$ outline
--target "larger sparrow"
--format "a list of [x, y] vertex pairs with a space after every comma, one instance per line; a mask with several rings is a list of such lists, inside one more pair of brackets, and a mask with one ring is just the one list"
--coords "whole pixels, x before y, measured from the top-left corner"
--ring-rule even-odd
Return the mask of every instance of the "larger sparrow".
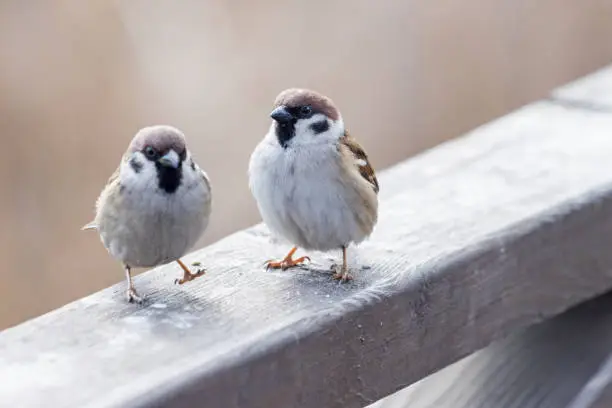
[[211, 187], [207, 175], [196, 164], [187, 149], [184, 134], [174, 127], [161, 125], [142, 128], [133, 138], [118, 168], [110, 178], [97, 201], [95, 220], [82, 229], [95, 229], [99, 232], [102, 242], [111, 255], [123, 264], [128, 285], [127, 294], [128, 301], [142, 302], [142, 297], [137, 294], [131, 279], [131, 269], [135, 267], [152, 267], [176, 261], [183, 270], [183, 278], [174, 282], [182, 284], [204, 274], [204, 269], [194, 273], [179, 259], [191, 249], [207, 227], [211, 210]]
[[264, 222], [274, 234], [284, 238], [295, 246], [282, 261], [268, 261], [267, 267], [287, 269], [310, 259], [305, 256], [294, 260], [293, 256], [298, 247], [306, 249], [324, 251], [342, 249], [343, 261], [341, 267], [334, 267], [334, 277], [343, 281], [351, 279], [347, 263], [347, 247], [353, 243], [359, 243], [370, 235], [377, 221], [379, 184], [365, 152], [345, 128], [340, 112], [329, 98], [311, 90], [301, 89], [287, 89], [279, 94], [270, 115], [273, 120], [268, 132], [252, 154], [249, 167], [250, 187]]

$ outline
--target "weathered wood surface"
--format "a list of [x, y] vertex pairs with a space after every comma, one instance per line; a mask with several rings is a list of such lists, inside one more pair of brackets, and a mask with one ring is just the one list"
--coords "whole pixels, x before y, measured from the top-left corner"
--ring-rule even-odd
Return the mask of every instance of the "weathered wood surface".
[[608, 66], [592, 74], [559, 88], [552, 93], [551, 100], [558, 101], [568, 105], [591, 110], [600, 111], [612, 112], [612, 66]]
[[607, 408], [612, 407], [612, 399], [604, 400], [612, 375], [612, 364], [606, 360], [612, 348], [612, 294], [607, 294], [570, 310], [561, 315], [497, 342], [430, 376], [386, 399], [370, 406], [369, 408]]
[[[541, 358], [535, 358], [530, 350], [534, 348], [549, 349], [551, 343], [569, 338], [554, 335], [534, 337], [530, 335], [542, 329], [537, 327], [508, 341], [497, 343], [442, 370], [421, 381], [398, 392], [370, 406], [370, 408], [383, 408], [456, 407], [456, 397], [461, 394], [461, 402], [466, 407], [499, 407], [499, 394], [506, 396], [503, 403], [510, 407], [525, 408], [537, 407], [598, 408], [612, 408], [612, 354], [605, 359], [604, 351], [612, 352], [612, 347], [605, 348], [606, 344], [612, 344], [606, 325], [612, 324], [608, 317], [594, 321], [587, 315], [592, 311], [591, 307], [579, 307], [580, 313], [571, 311], [546, 324], [549, 332], [564, 331], [570, 334], [571, 341], [553, 347], [557, 352], [557, 364], [545, 371], [537, 369], [543, 362], [551, 367], [549, 353], [543, 353]], [[561, 106], [612, 114], [612, 66], [608, 66], [551, 92], [549, 100]], [[573, 357], [587, 359], [592, 363], [607, 359], [606, 363], [594, 373], [588, 370], [573, 370]], [[571, 323], [580, 316], [589, 321], [591, 330], [581, 331], [578, 345], [574, 335], [583, 325], [579, 322], [574, 328]], [[524, 361], [523, 372], [518, 372], [515, 364], [501, 364], [505, 361]], [[471, 384], [494, 384], [494, 388], [474, 389]], [[570, 392], [558, 386], [567, 386], [569, 382], [575, 385]], [[606, 308], [609, 303], [593, 301], [600, 308]], [[575, 401], [567, 406], [567, 399], [575, 394]], [[521, 352], [529, 356], [529, 362], [522, 357]], [[600, 318], [605, 309], [597, 311]], [[495, 371], [483, 367], [496, 367]], [[534, 391], [534, 386], [539, 387], [539, 391]]]
[[[599, 343], [605, 341], [609, 353], [595, 374], [591, 376], [589, 381], [578, 394], [568, 408], [607, 408], [612, 407], [612, 353], [610, 353], [610, 344], [612, 344], [612, 339], [607, 336], [602, 339], [592, 339]], [[612, 305], [608, 306], [608, 313], [611, 313]], [[612, 327], [612, 321], [608, 321], [608, 327]], [[590, 350], [585, 350], [585, 352], [590, 353]]]
[[0, 406], [81, 406], [264, 407], [362, 407], [396, 391], [518, 329], [557, 314], [612, 287], [612, 252], [609, 248], [609, 235], [612, 230], [612, 114], [540, 101], [471, 133], [381, 173], [381, 220], [371, 240], [361, 246], [354, 260], [356, 281], [344, 286], [331, 281], [328, 271], [330, 255], [311, 254], [316, 262], [306, 270], [265, 273], [261, 265], [266, 258], [283, 255], [286, 248], [271, 244], [262, 225], [231, 236], [186, 258], [187, 262], [199, 260], [210, 269], [207, 277], [178, 288], [171, 283], [180, 270], [171, 265], [140, 275], [135, 282], [149, 300], [143, 307], [124, 303], [123, 283], [0, 333]]

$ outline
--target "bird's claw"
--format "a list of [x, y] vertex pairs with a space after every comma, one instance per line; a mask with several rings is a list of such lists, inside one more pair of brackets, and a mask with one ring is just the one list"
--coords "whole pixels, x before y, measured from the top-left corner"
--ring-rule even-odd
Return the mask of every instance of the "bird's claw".
[[353, 279], [353, 276], [348, 273], [349, 272], [346, 272], [342, 273], [336, 273], [333, 275], [333, 279], [335, 280], [339, 280], [341, 283], [345, 283]]
[[144, 300], [144, 298], [138, 295], [134, 288], [129, 288], [126, 293], [127, 301], [130, 303], [136, 303], [141, 304]]
[[333, 273], [333, 278], [334, 280], [338, 280], [342, 283], [345, 283], [353, 279], [353, 276], [348, 272], [348, 268], [341, 266], [336, 265], [338, 264], [333, 264], [330, 269]]
[[175, 279], [174, 284], [176, 284], [181, 285], [185, 283], [193, 280], [199, 277], [204, 275], [207, 271], [204, 269], [198, 269], [198, 271], [194, 273], [189, 273], [185, 272], [183, 277], [179, 279], [179, 278]]
[[281, 261], [268, 260], [264, 263], [266, 267], [266, 270], [273, 269], [278, 269], [285, 270], [302, 264], [306, 261], [310, 262], [311, 260], [309, 256], [304, 256], [294, 260], [294, 259], [290, 258], [286, 258]]

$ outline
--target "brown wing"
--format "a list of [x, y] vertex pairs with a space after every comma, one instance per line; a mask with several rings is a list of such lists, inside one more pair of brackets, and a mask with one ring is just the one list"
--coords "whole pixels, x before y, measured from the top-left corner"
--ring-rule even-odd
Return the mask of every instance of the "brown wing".
[[379, 190], [379, 185], [374, 170], [371, 165], [365, 152], [356, 140], [352, 137], [346, 129], [344, 136], [339, 140], [343, 145], [347, 147], [354, 156], [357, 161], [357, 166], [362, 177], [366, 179], [373, 187], [374, 191], [378, 194]]
[[94, 230], [98, 229], [98, 221], [97, 223], [98, 214], [102, 206], [102, 202], [108, 198], [112, 191], [120, 192], [120, 189], [116, 189], [112, 188], [114, 184], [119, 183], [120, 165], [110, 177], [106, 185], [102, 191], [96, 202], [96, 216], [94, 220], [88, 223], [81, 228], [83, 230]]

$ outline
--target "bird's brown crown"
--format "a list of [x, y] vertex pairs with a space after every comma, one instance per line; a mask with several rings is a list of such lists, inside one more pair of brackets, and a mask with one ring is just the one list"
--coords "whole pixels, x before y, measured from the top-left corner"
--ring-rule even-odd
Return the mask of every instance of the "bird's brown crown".
[[338, 119], [340, 115], [338, 110], [331, 99], [313, 90], [296, 88], [291, 88], [283, 91], [278, 95], [275, 101], [275, 107], [284, 106], [291, 108], [310, 105], [314, 111], [322, 113], [334, 121]]
[[143, 128], [135, 135], [127, 152], [132, 153], [137, 151], [141, 151], [147, 146], [153, 147], [156, 151], [161, 153], [169, 151], [171, 149], [180, 154], [185, 151], [186, 147], [185, 137], [181, 131], [171, 126], [163, 125], [157, 125]]

